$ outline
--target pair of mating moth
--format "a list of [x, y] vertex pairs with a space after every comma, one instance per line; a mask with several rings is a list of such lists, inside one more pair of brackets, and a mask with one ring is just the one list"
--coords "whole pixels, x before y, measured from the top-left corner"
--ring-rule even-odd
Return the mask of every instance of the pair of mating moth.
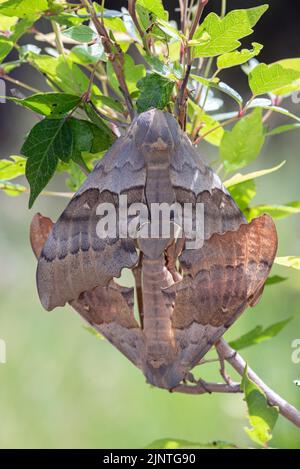
[[[37, 285], [41, 303], [47, 311], [69, 303], [87, 322], [104, 336], [135, 365], [142, 370], [148, 383], [171, 390], [188, 376], [190, 371], [219, 339], [247, 307], [256, 304], [261, 295], [277, 250], [277, 235], [273, 220], [266, 214], [248, 223], [216, 174], [202, 161], [186, 135], [182, 132], [173, 116], [159, 110], [152, 109], [136, 117], [125, 135], [119, 138], [97, 164], [83, 185], [76, 193], [56, 223], [38, 214], [34, 217], [31, 227], [31, 244], [38, 259]], [[134, 236], [123, 238], [119, 236], [100, 238], [97, 234], [97, 207], [102, 203], [112, 203], [117, 209], [120, 195], [127, 195], [128, 204], [145, 203], [149, 208], [153, 203], [204, 204], [203, 246], [187, 250], [187, 243], [192, 235], [183, 229], [179, 236], [149, 238]], [[116, 282], [123, 268], [133, 269], [139, 319], [134, 316], [134, 288], [125, 288]]]

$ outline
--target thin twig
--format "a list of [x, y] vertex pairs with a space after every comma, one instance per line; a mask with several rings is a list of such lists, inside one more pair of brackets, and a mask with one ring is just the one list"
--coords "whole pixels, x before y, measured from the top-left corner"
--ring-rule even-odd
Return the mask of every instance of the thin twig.
[[221, 0], [221, 18], [225, 18], [224, 17], [226, 13], [227, 4], [227, 0]]
[[185, 47], [187, 55], [187, 62], [185, 74], [178, 93], [175, 106], [175, 111], [177, 115], [180, 126], [185, 130], [186, 122], [186, 103], [188, 95], [187, 88], [189, 78], [191, 70], [192, 64], [192, 59], [190, 47], [188, 42], [192, 40], [194, 34], [201, 18], [203, 11], [209, 0], [200, 0], [197, 8], [196, 13], [191, 26], [187, 40], [187, 43]]
[[188, 394], [199, 395], [207, 393], [240, 393], [242, 392], [240, 383], [233, 382], [229, 384], [223, 383], [212, 383], [206, 382], [200, 379], [195, 385], [181, 384], [174, 388], [171, 392], [176, 392]]
[[286, 401], [263, 382], [261, 378], [249, 367], [241, 355], [232, 348], [229, 345], [224, 339], [220, 339], [220, 341], [216, 345], [216, 347], [224, 357], [227, 362], [234, 368], [239, 375], [243, 376], [246, 368], [249, 377], [265, 394], [267, 399], [270, 406], [275, 406], [279, 408], [279, 413], [290, 421], [295, 425], [300, 428], [300, 411]]
[[81, 2], [91, 15], [91, 19], [102, 42], [105, 51], [108, 55], [111, 62], [120, 86], [120, 89], [124, 97], [127, 109], [132, 120], [134, 116], [134, 112], [133, 105], [129, 91], [127, 85], [124, 74], [124, 55], [122, 50], [118, 44], [112, 41], [106, 29], [97, 16], [96, 12], [90, 0], [81, 0]]
[[221, 128], [234, 122], [239, 119], [240, 116], [237, 113], [237, 116], [235, 116], [220, 124], [212, 128], [203, 134], [201, 135], [193, 141], [193, 145], [197, 145], [198, 144], [210, 134]]
[[128, 0], [128, 11], [139, 34], [142, 40], [144, 48], [147, 52], [149, 52], [149, 48], [146, 35], [141, 26], [137, 17], [136, 12], [136, 1], [138, 0]]
[[36, 93], [42, 93], [42, 91], [27, 84], [11, 77], [5, 74], [3, 75], [2, 76], [0, 72], [0, 77], [7, 81], [8, 81], [18, 86], [33, 92]]

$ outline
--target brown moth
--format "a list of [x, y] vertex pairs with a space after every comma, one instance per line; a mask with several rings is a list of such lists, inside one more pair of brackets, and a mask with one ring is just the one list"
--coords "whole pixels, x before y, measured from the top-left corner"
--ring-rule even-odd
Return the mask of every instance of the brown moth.
[[[135, 118], [125, 135], [116, 141], [83, 184], [53, 227], [49, 219], [36, 215], [31, 225], [31, 243], [38, 258], [37, 281], [39, 296], [45, 309], [51, 310], [68, 302], [83, 318], [103, 335], [144, 373], [148, 382], [159, 387], [171, 389], [178, 385], [247, 307], [257, 304], [274, 260], [277, 248], [277, 235], [273, 220], [266, 214], [248, 223], [216, 174], [201, 159], [185, 133], [181, 131], [174, 117], [167, 113], [153, 109]], [[149, 209], [154, 204], [191, 204], [192, 221], [189, 229], [183, 224], [179, 235], [171, 231], [169, 237], [160, 236], [141, 236], [142, 230], [151, 224], [141, 216], [137, 221], [129, 217], [127, 227], [134, 221], [137, 228], [124, 238], [117, 233], [112, 237], [98, 238], [99, 204], [110, 203], [118, 209], [121, 195], [127, 195], [128, 205], [144, 203]], [[187, 244], [194, 236], [196, 204], [204, 204], [203, 246], [188, 250]], [[125, 267], [133, 270], [140, 321], [134, 317], [134, 289], [120, 286], [115, 280]], [[178, 226], [173, 219], [173, 227]]]

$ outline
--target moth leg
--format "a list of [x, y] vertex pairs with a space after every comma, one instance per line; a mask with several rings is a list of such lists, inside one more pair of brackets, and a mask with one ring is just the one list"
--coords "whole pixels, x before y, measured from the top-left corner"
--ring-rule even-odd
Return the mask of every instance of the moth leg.
[[198, 382], [197, 381], [192, 373], [193, 372], [187, 372], [186, 376], [184, 377], [183, 382], [187, 382], [194, 383], [194, 384]]
[[137, 301], [138, 310], [140, 321], [141, 328], [143, 328], [144, 317], [143, 304], [143, 300], [142, 279], [142, 270], [143, 254], [141, 250], [138, 263], [132, 270], [134, 276], [135, 282]]
[[182, 280], [182, 276], [178, 270], [176, 266], [176, 262], [179, 255], [183, 247], [185, 241], [184, 238], [181, 238], [177, 241], [174, 240], [172, 244], [166, 248], [166, 266], [169, 271], [171, 274], [175, 283], [180, 281]]
[[225, 367], [225, 358], [222, 352], [219, 350], [218, 345], [219, 340], [215, 345], [216, 351], [218, 356], [220, 367], [219, 371], [221, 376], [224, 380], [225, 383], [229, 385], [232, 384], [233, 380], [231, 378], [227, 373]]

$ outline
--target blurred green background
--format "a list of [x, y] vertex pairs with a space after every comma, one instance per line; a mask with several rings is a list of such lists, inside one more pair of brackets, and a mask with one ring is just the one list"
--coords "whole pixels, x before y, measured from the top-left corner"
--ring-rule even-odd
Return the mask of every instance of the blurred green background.
[[[245, 403], [240, 395], [215, 395], [189, 396], [173, 394], [149, 386], [140, 372], [107, 342], [91, 335], [84, 328], [82, 319], [69, 307], [57, 309], [50, 313], [44, 311], [40, 305], [35, 285], [35, 260], [29, 245], [28, 230], [31, 217], [38, 211], [56, 219], [67, 203], [66, 199], [40, 197], [31, 212], [27, 207], [27, 196], [12, 198], [0, 192], [0, 338], [5, 340], [7, 348], [7, 364], [0, 364], [0, 448], [139, 448], [149, 444], [154, 440], [165, 437], [180, 438], [197, 442], [208, 442], [214, 440], [227, 440], [243, 447], [251, 444], [243, 429], [247, 424]], [[257, 308], [247, 310], [226, 335], [227, 340], [236, 338], [259, 324], [266, 326], [291, 316], [294, 318], [279, 336], [270, 341], [245, 350], [243, 354], [250, 365], [271, 387], [300, 409], [300, 390], [292, 382], [300, 376], [300, 364], [291, 363], [292, 340], [300, 337], [300, 272], [274, 266], [272, 273], [290, 277], [287, 282], [267, 288]], [[285, 159], [288, 163], [278, 172], [260, 179], [255, 203], [283, 203], [300, 199], [299, 172], [299, 148], [300, 134], [296, 132], [275, 137], [267, 143], [261, 156], [248, 170], [271, 167]], [[18, 152], [25, 133], [36, 119], [28, 112], [10, 104], [0, 105], [1, 127], [0, 156], [5, 157]], [[300, 255], [300, 216], [294, 216], [277, 223], [280, 243], [279, 255]], [[300, 448], [300, 430], [280, 417], [274, 431], [273, 447]], [[202, 377], [208, 380], [217, 378], [217, 368], [213, 365], [205, 365], [199, 371]], [[296, 32], [288, 29], [277, 32], [276, 40], [282, 43]], [[22, 72], [22, 79], [40, 85], [39, 77], [31, 77], [29, 69]], [[207, 159], [214, 157], [214, 150], [205, 146], [199, 149]], [[64, 190], [63, 180], [58, 178], [48, 188]], [[299, 55], [299, 51], [286, 50], [286, 57]], [[300, 104], [289, 107], [300, 115]], [[279, 117], [274, 116], [272, 124], [279, 124]], [[242, 7], [258, 2], [240, 2]], [[267, 22], [271, 28], [272, 17], [270, 13]], [[275, 58], [283, 58], [283, 54], [274, 54]], [[110, 9], [119, 2], [111, 2]]]

